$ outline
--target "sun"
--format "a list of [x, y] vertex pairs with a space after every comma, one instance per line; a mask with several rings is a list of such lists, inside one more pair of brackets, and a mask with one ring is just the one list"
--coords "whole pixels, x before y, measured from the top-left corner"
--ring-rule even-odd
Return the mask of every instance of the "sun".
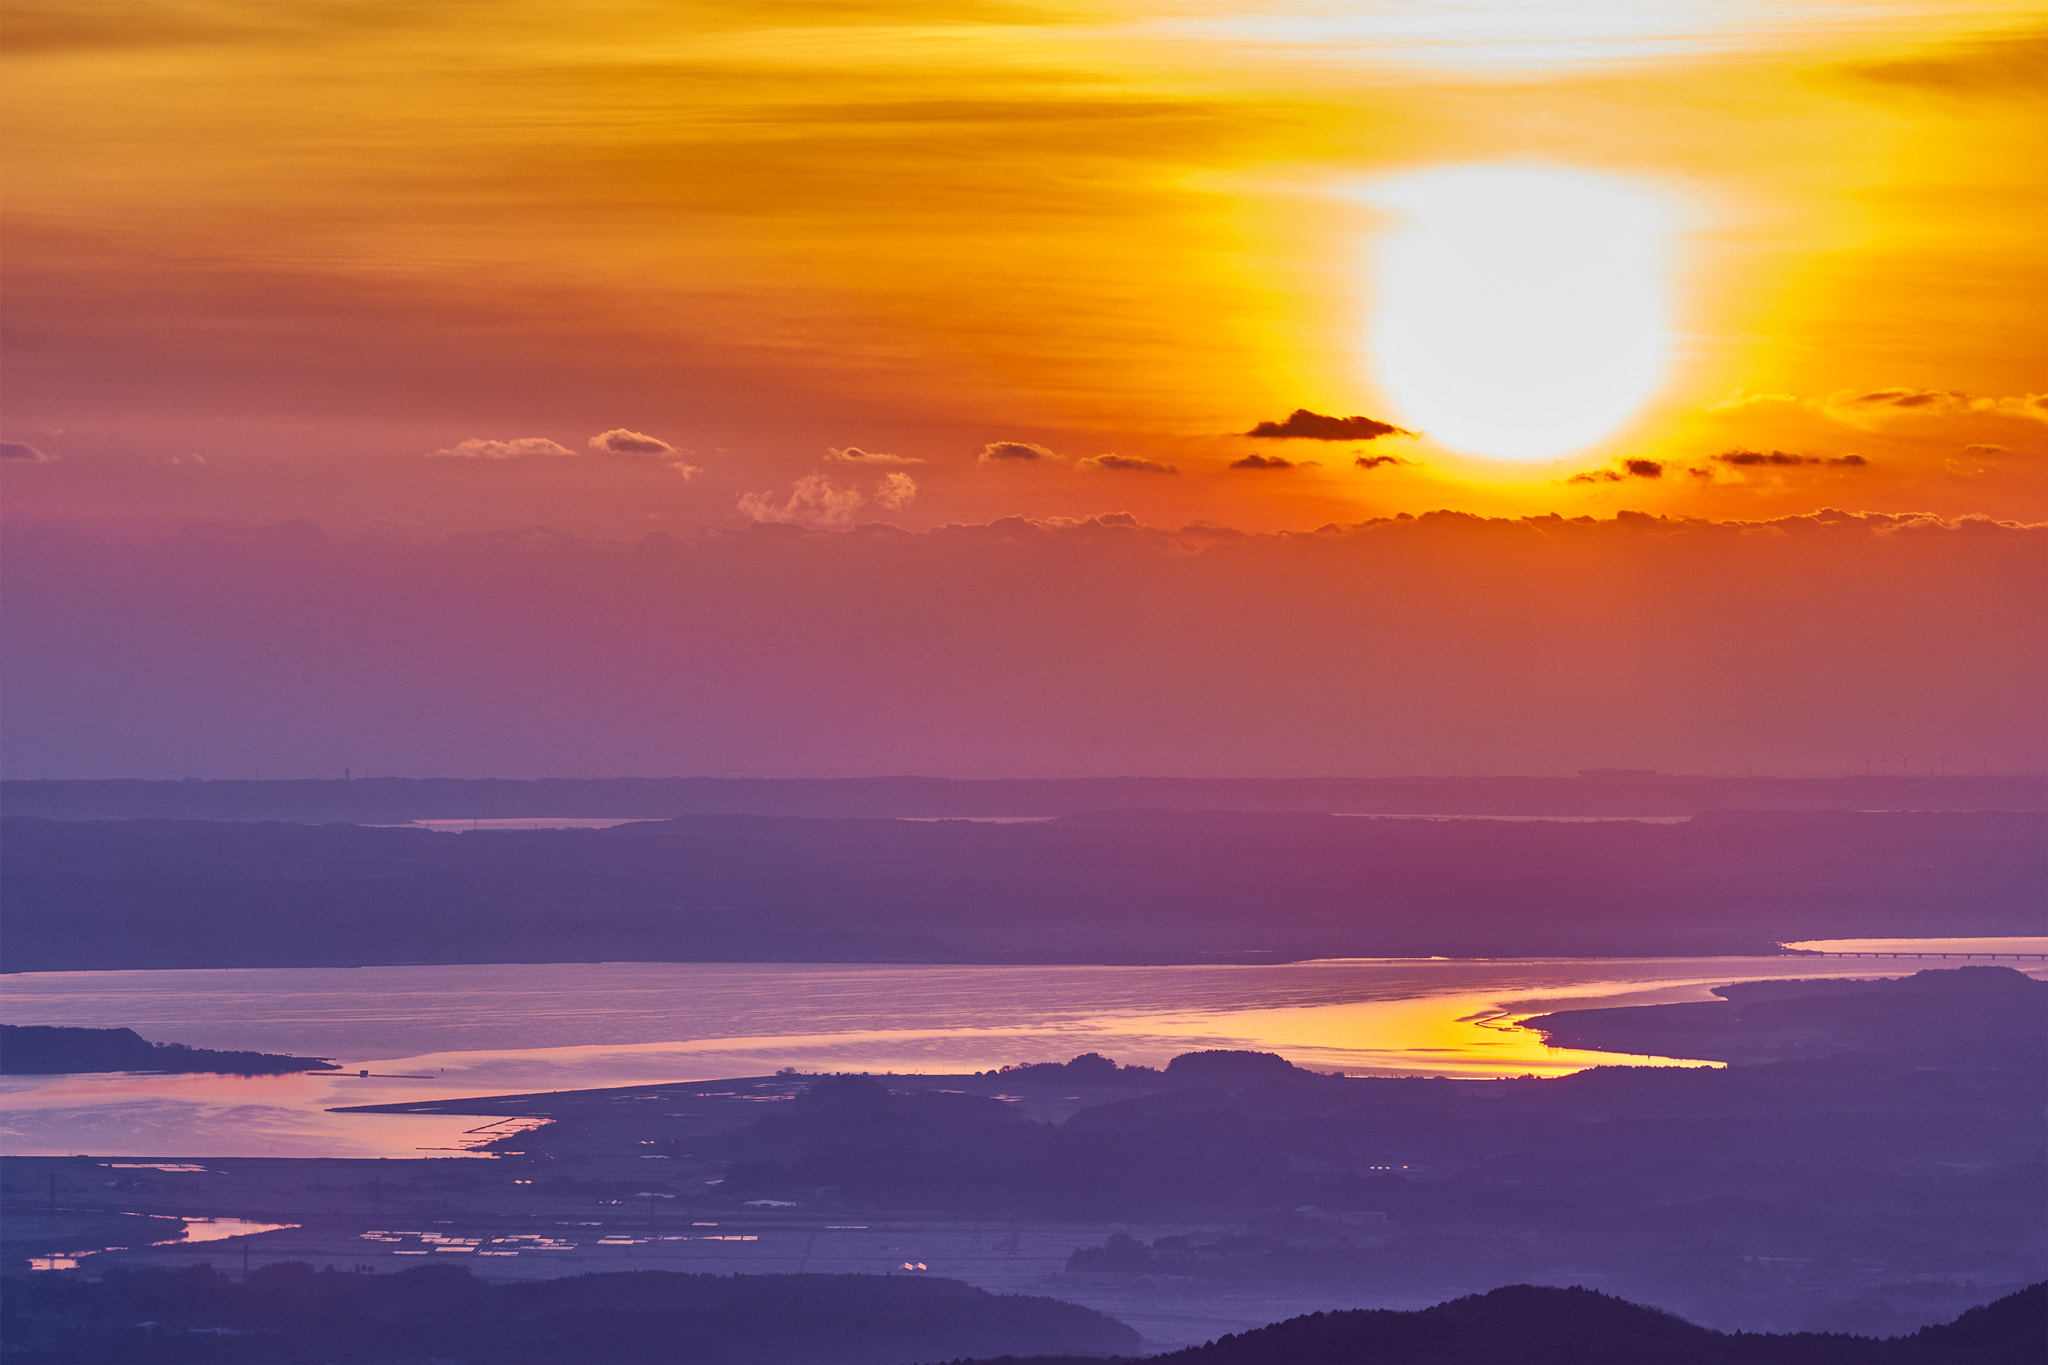
[[1449, 450], [1500, 460], [1547, 461], [1593, 446], [1625, 424], [1661, 386], [1672, 356], [1672, 242], [1681, 217], [1664, 192], [1622, 177], [1542, 164], [1468, 164], [1432, 168], [1371, 182], [1361, 190], [1366, 201], [1395, 215], [1394, 227], [1373, 244], [1373, 301], [1368, 343], [1372, 375], [1402, 421]]

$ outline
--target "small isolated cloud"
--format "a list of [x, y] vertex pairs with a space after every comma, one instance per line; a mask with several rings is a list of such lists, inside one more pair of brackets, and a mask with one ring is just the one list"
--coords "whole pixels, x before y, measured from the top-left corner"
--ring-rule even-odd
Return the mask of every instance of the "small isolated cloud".
[[1706, 406], [1706, 412], [1728, 412], [1760, 407], [1791, 405], [1799, 402], [1797, 395], [1786, 393], [1769, 393], [1753, 394], [1738, 388], [1727, 396]]
[[866, 500], [856, 488], [835, 485], [823, 475], [812, 474], [798, 480], [781, 499], [771, 492], [743, 493], [737, 499], [738, 510], [753, 521], [823, 528], [846, 526]]
[[1255, 470], [1304, 468], [1317, 467], [1320, 461], [1297, 461], [1277, 456], [1268, 456], [1255, 453], [1230, 463], [1228, 467], [1232, 469], [1251, 469]]
[[1842, 409], [1881, 410], [1915, 413], [1942, 413], [1968, 407], [1972, 400], [1963, 392], [1900, 388], [1891, 388], [1856, 394], [1845, 391], [1831, 396], [1829, 402]]
[[1869, 463], [1865, 457], [1854, 454], [1835, 457], [1804, 456], [1777, 450], [1763, 452], [1746, 449], [1734, 449], [1710, 457], [1715, 461], [1737, 467], [1772, 466], [1825, 466], [1862, 467]]
[[59, 458], [28, 443], [9, 441], [0, 441], [0, 460], [16, 461], [37, 464], [54, 462]]
[[686, 480], [701, 472], [701, 467], [688, 464], [685, 459], [688, 453], [657, 437], [619, 427], [593, 436], [587, 443], [591, 450], [617, 459], [659, 461]]
[[1353, 462], [1355, 466], [1368, 470], [1388, 465], [1410, 465], [1417, 462], [1396, 455], [1383, 454], [1381, 455], [1358, 455]]
[[2011, 448], [2002, 444], [1988, 443], [1973, 443], [1963, 447], [1962, 453], [1967, 456], [1993, 456], [2009, 453]]
[[1083, 459], [1076, 463], [1076, 469], [1175, 475], [1181, 472], [1177, 466], [1140, 457], [1131, 457], [1110, 453]]
[[622, 428], [604, 432], [590, 438], [588, 444], [591, 449], [600, 453], [623, 457], [669, 458], [678, 456], [680, 452], [668, 443], [656, 437]]
[[538, 437], [526, 437], [509, 440], [470, 438], [450, 447], [430, 452], [430, 458], [437, 457], [486, 460], [512, 460], [537, 457], [570, 457], [575, 453], [550, 439]]
[[986, 444], [978, 456], [981, 463], [1049, 461], [1055, 461], [1061, 458], [1048, 448], [1030, 443], [1011, 441], [998, 441]]
[[1566, 482], [1577, 484], [1586, 483], [1620, 482], [1635, 478], [1657, 480], [1663, 477], [1666, 468], [1659, 461], [1637, 458], [1622, 461], [1619, 466], [1590, 471], [1571, 476]]
[[857, 447], [850, 446], [843, 448], [829, 448], [825, 458], [829, 462], [852, 464], [874, 467], [894, 466], [907, 467], [921, 466], [927, 463], [922, 459], [885, 453], [865, 451]]
[[1282, 422], [1262, 421], [1244, 435], [1257, 438], [1336, 440], [1370, 440], [1389, 435], [1411, 436], [1417, 434], [1388, 423], [1360, 415], [1338, 417], [1319, 414], [1306, 409], [1297, 409]]
[[874, 497], [874, 503], [887, 510], [898, 510], [909, 505], [916, 495], [917, 486], [912, 476], [902, 472], [893, 472], [885, 475], [879, 482]]

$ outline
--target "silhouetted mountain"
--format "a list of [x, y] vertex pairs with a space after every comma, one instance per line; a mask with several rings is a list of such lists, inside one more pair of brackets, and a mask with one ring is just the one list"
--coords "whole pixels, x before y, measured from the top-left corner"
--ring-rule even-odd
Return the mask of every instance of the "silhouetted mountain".
[[1553, 1046], [1730, 1061], [1762, 1061], [1827, 1055], [1853, 1049], [1870, 1050], [1901, 1061], [1994, 1064], [2021, 1067], [2048, 1068], [2048, 984], [2006, 966], [1980, 965], [1924, 971], [1901, 980], [1748, 981], [1714, 989], [1726, 1001], [1562, 1011], [1524, 1021], [1544, 1033]]
[[1048, 1298], [994, 1295], [949, 1279], [826, 1275], [712, 1276], [649, 1271], [498, 1284], [476, 1278], [460, 1267], [433, 1264], [389, 1275], [340, 1273], [291, 1263], [261, 1267], [239, 1282], [203, 1266], [187, 1271], [116, 1270], [97, 1282], [58, 1275], [9, 1280], [0, 1289], [0, 1358], [17, 1365], [424, 1365], [641, 1365], [893, 1365], [963, 1353], [1078, 1352], [1097, 1357], [1137, 1347], [1137, 1333], [1101, 1313]]
[[1141, 778], [961, 780], [915, 777], [821, 779], [663, 778], [501, 780], [395, 778], [275, 780], [0, 780], [0, 814], [88, 820], [152, 818], [310, 822], [395, 823], [413, 820], [554, 817], [661, 819], [707, 814], [837, 817], [1057, 816], [1085, 810], [1156, 809], [1491, 815], [1690, 815], [1710, 810], [2048, 810], [2048, 778], [2037, 776], [1874, 776], [1831, 778], [1729, 778], [1609, 769], [1585, 771], [1576, 777], [1497, 777], [1258, 779]]
[[1116, 811], [1027, 824], [702, 816], [592, 830], [466, 832], [191, 821], [71, 822], [18, 817], [3, 824], [8, 921], [3, 970], [588, 960], [978, 961], [1252, 961], [1317, 956], [1699, 955], [1770, 951], [1773, 940], [1843, 936], [2036, 933], [2048, 894], [2048, 843], [2040, 814], [1723, 813], [1676, 824], [1375, 820], [1301, 814]]
[[131, 1071], [257, 1075], [336, 1069], [332, 1061], [246, 1051], [219, 1051], [193, 1048], [177, 1043], [150, 1043], [128, 1028], [0, 1025], [0, 1074], [24, 1075]]
[[[1669, 1314], [1586, 1289], [1513, 1285], [1413, 1312], [1362, 1310], [1311, 1314], [1173, 1353], [1142, 1358], [1150, 1365], [2034, 1365], [2048, 1357], [2048, 1284], [2040, 1284], [1961, 1315], [1956, 1321], [1887, 1340], [1836, 1334], [1727, 1334], [1702, 1328]], [[1083, 1365], [1088, 1357], [1068, 1356], [1015, 1362], [1011, 1365]], [[965, 1360], [954, 1365], [997, 1365]]]

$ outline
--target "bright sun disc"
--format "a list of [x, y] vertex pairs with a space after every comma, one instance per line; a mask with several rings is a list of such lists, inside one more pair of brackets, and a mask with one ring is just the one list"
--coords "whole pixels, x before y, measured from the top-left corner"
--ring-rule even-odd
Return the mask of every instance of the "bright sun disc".
[[1503, 460], [1536, 461], [1557, 458], [1595, 444], [1630, 419], [1661, 385], [1671, 351], [1669, 255], [1678, 215], [1663, 194], [1619, 177], [1541, 165], [1464, 165], [1432, 169], [1374, 182], [1363, 189], [1366, 200], [1399, 215], [1399, 224], [1376, 244], [1374, 306], [1369, 342], [1376, 378], [1402, 421], [1448, 449]]

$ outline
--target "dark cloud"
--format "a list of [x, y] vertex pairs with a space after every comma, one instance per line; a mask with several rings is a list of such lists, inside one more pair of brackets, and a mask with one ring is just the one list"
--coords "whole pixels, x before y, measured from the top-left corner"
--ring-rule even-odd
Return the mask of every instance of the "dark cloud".
[[1571, 477], [1567, 483], [1581, 483], [1620, 482], [1633, 478], [1655, 480], [1663, 478], [1665, 467], [1660, 462], [1633, 457], [1622, 462], [1618, 468], [1609, 468], [1585, 472]]
[[1865, 457], [1854, 454], [1837, 457], [1804, 456], [1776, 450], [1764, 452], [1738, 448], [1713, 456], [1714, 460], [1725, 464], [1742, 467], [1753, 466], [1827, 466], [1862, 467], [1869, 463]]
[[1369, 440], [1388, 435], [1411, 436], [1417, 434], [1388, 423], [1360, 415], [1338, 417], [1319, 414], [1306, 409], [1297, 409], [1282, 422], [1262, 421], [1244, 435], [1257, 438], [1295, 438], [1333, 441], [1342, 440]]
[[843, 448], [829, 448], [826, 458], [829, 462], [855, 464], [872, 467], [899, 467], [922, 466], [927, 462], [918, 458], [885, 453], [865, 451], [857, 447], [850, 446]]
[[1077, 469], [1179, 475], [1178, 466], [1139, 457], [1131, 457], [1110, 453], [1080, 460], [1076, 465]]
[[598, 452], [617, 456], [670, 458], [679, 454], [676, 448], [659, 438], [619, 427], [589, 438], [589, 447]]
[[2048, 33], [2036, 31], [2004, 35], [1936, 49], [1916, 59], [1857, 63], [1846, 68], [1851, 75], [1865, 81], [1922, 94], [1972, 100], [2048, 94]]
[[18, 461], [32, 463], [47, 463], [55, 461], [57, 457], [27, 443], [8, 441], [0, 441], [0, 460]]
[[1390, 454], [1368, 456], [1362, 455], [1355, 458], [1353, 462], [1356, 466], [1368, 470], [1388, 465], [1409, 465], [1417, 462]]
[[1278, 456], [1270, 456], [1254, 453], [1230, 463], [1228, 467], [1232, 469], [1287, 469], [1309, 467], [1314, 467], [1320, 462], [1312, 461], [1297, 461]]
[[998, 441], [986, 444], [979, 455], [979, 462], [986, 463], [1020, 461], [1024, 462], [1054, 460], [1061, 458], [1048, 448], [1031, 443], [1011, 441]]

